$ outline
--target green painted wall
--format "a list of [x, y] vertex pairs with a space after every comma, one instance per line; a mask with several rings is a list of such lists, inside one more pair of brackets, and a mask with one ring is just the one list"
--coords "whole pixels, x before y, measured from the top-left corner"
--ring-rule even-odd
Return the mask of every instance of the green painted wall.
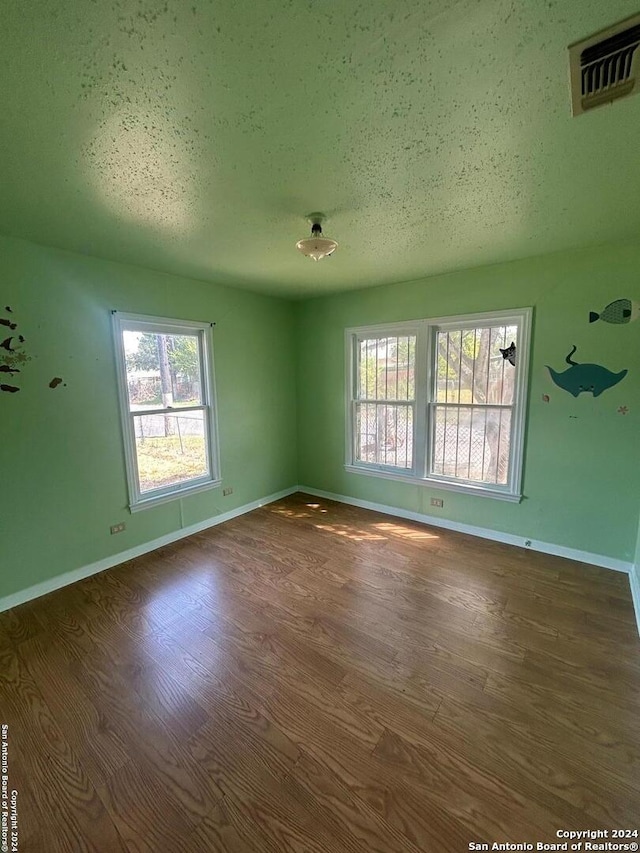
[[[0, 237], [1, 306], [10, 305], [33, 360], [24, 366], [18, 394], [0, 393], [0, 597], [119, 552], [296, 484], [295, 316], [290, 302], [51, 249]], [[214, 340], [223, 485], [233, 486], [234, 494], [224, 499], [219, 488], [130, 515], [128, 510], [124, 461], [119, 418], [110, 318], [110, 309], [216, 322]], [[109, 526], [124, 519], [127, 531], [111, 537]], [[68, 384], [51, 391], [47, 383], [57, 374]]]
[[[640, 321], [623, 326], [588, 322], [589, 310], [600, 311], [608, 302], [625, 296], [640, 301], [640, 248], [636, 244], [564, 253], [307, 301], [298, 307], [299, 482], [319, 489], [458, 521], [628, 561], [634, 560], [640, 508]], [[519, 505], [344, 472], [344, 327], [527, 306], [535, 307], [524, 481], [525, 499]], [[621, 383], [597, 398], [584, 394], [575, 399], [552, 383], [544, 364], [560, 370], [573, 343], [577, 345], [576, 361], [601, 363], [615, 372], [627, 367], [630, 373]], [[443, 511], [430, 507], [431, 496], [444, 497]], [[629, 414], [618, 414], [619, 406], [628, 406]], [[542, 401], [542, 394], [550, 394], [549, 404]]]

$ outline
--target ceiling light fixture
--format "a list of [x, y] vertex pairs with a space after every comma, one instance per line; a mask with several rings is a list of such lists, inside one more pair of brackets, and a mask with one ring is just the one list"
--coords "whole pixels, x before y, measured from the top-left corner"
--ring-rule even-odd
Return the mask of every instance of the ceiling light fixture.
[[323, 236], [321, 224], [323, 217], [319, 214], [311, 214], [308, 219], [312, 226], [311, 231], [311, 237], [299, 240], [296, 244], [296, 248], [304, 255], [318, 261], [331, 255], [338, 248], [338, 243], [334, 240]]

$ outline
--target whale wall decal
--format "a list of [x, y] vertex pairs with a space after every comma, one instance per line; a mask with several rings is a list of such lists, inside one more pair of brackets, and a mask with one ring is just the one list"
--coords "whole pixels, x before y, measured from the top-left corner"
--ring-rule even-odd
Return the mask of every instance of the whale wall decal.
[[594, 364], [583, 364], [577, 363], [571, 359], [578, 348], [574, 344], [572, 349], [565, 360], [571, 366], [563, 372], [558, 372], [546, 365], [553, 381], [556, 385], [576, 397], [583, 392], [591, 392], [595, 398], [608, 389], [619, 383], [628, 373], [627, 369], [615, 373], [600, 365]]

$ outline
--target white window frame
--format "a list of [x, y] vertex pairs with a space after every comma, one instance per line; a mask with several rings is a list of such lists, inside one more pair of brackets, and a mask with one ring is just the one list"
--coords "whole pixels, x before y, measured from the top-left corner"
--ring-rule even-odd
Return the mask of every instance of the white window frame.
[[[219, 486], [222, 481], [220, 476], [216, 394], [213, 354], [213, 324], [200, 322], [112, 311], [112, 320], [122, 432], [125, 456], [130, 511], [135, 512], [189, 495]], [[123, 335], [124, 331], [146, 332], [158, 334], [197, 334], [199, 345], [202, 403], [196, 406], [159, 408], [143, 412], [152, 415], [175, 414], [179, 412], [196, 410], [205, 412], [206, 430], [209, 473], [202, 477], [194, 478], [182, 483], [172, 484], [150, 491], [141, 492], [138, 473], [134, 418], [137, 413], [131, 411], [129, 402], [128, 383]]]
[[[530, 345], [533, 308], [527, 307], [516, 309], [349, 328], [345, 329], [345, 386], [346, 398], [345, 439], [346, 445], [345, 468], [347, 472], [421, 484], [440, 489], [518, 502], [522, 499], [522, 480], [524, 453], [525, 421], [528, 390]], [[434, 439], [435, 419], [431, 414], [435, 410], [436, 354], [437, 332], [509, 324], [518, 326], [518, 340], [514, 400], [510, 408], [512, 412], [510, 442], [509, 476], [507, 484], [488, 484], [435, 474], [430, 469], [431, 450]], [[358, 461], [356, 457], [356, 406], [359, 401], [357, 391], [357, 358], [358, 342], [363, 338], [416, 335], [415, 394], [413, 448], [414, 456], [412, 469], [399, 468], [388, 465]]]

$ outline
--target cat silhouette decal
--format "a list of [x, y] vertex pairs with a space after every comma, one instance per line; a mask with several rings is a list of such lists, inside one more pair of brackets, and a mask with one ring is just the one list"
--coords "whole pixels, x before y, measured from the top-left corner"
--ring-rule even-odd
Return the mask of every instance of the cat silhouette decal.
[[509, 347], [505, 348], [499, 348], [500, 353], [501, 353], [504, 360], [508, 361], [511, 365], [516, 366], [516, 344], [512, 341]]
[[583, 392], [591, 392], [595, 398], [608, 389], [619, 383], [628, 373], [627, 369], [615, 373], [600, 365], [594, 364], [583, 364], [577, 363], [571, 359], [578, 348], [574, 344], [572, 349], [565, 360], [571, 366], [563, 372], [558, 372], [546, 365], [553, 381], [556, 385], [576, 397]]

